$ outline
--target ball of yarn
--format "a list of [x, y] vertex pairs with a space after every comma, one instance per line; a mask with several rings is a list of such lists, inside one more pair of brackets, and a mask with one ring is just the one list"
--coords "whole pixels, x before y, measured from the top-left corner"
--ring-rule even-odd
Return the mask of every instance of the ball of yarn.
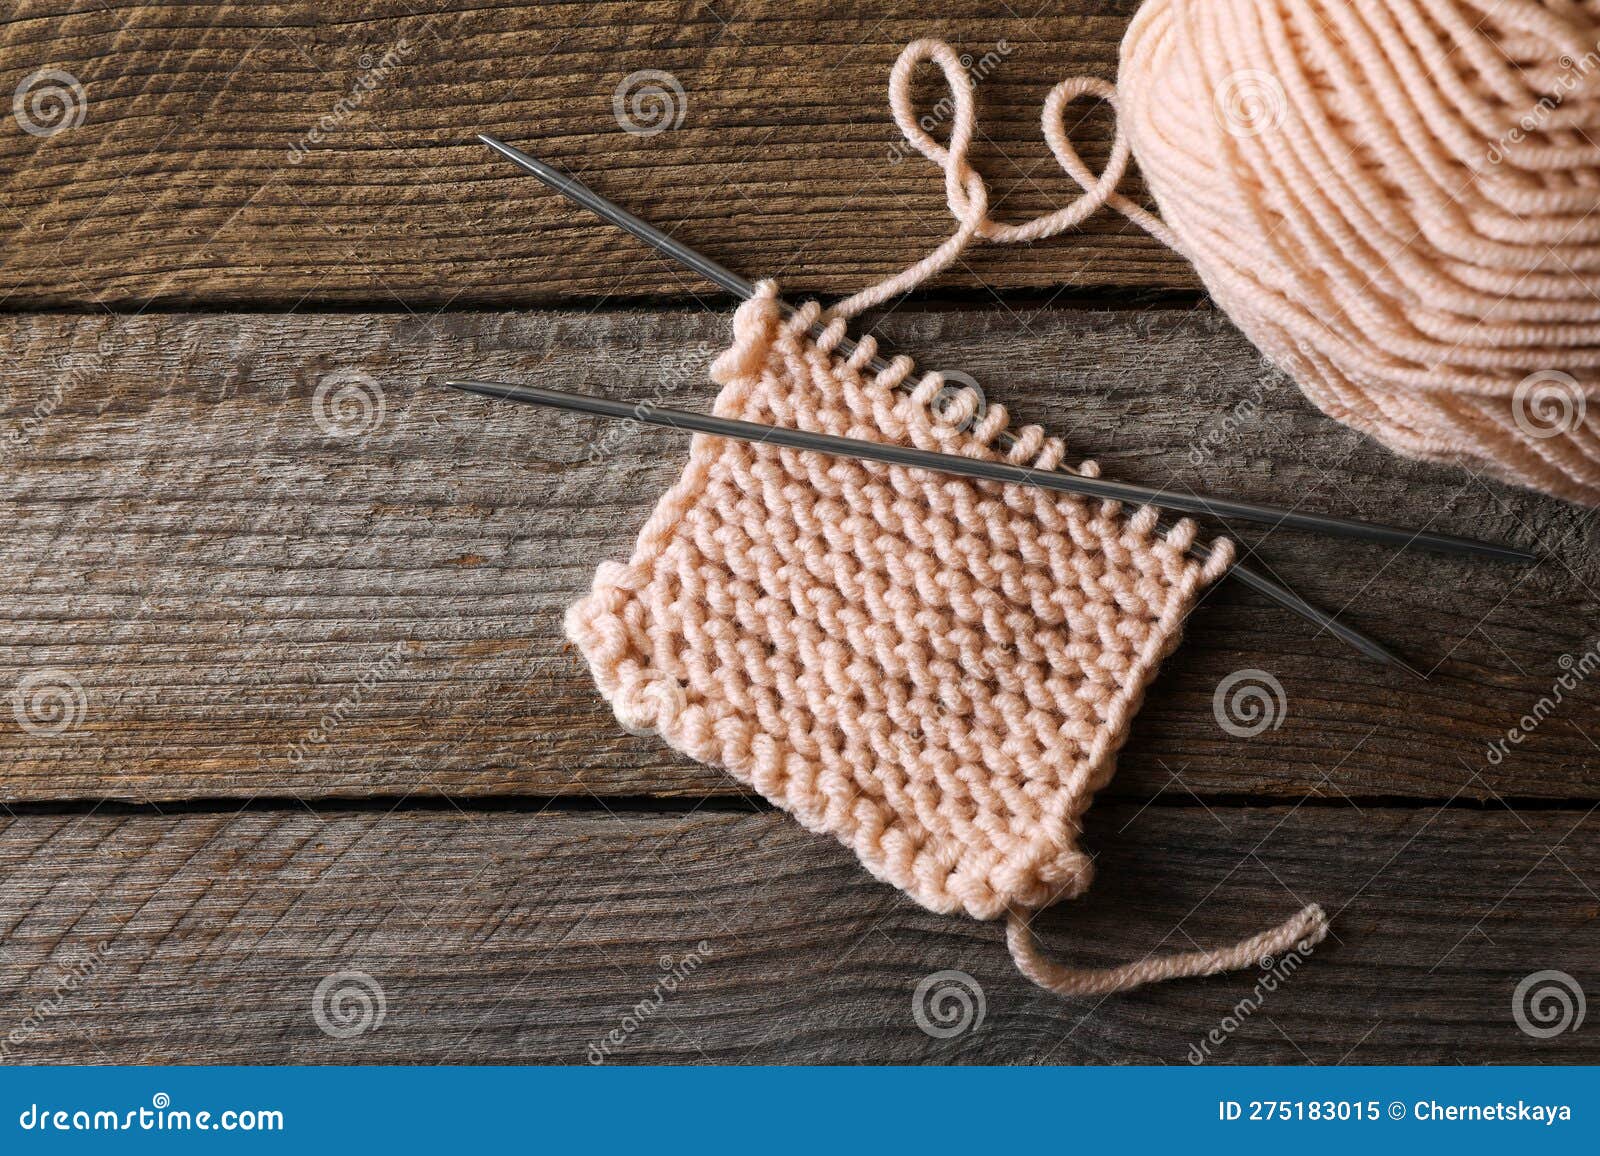
[[1117, 95], [1133, 151], [1170, 230], [1219, 306], [1327, 414], [1410, 456], [1453, 463], [1590, 505], [1600, 500], [1600, 164], [1600, 2], [1573, 0], [1147, 0], [1123, 42]]

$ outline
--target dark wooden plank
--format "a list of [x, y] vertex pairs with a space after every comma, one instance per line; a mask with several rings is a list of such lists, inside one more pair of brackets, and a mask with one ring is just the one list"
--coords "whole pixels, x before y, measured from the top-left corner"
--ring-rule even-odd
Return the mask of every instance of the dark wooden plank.
[[[0, 844], [0, 961], [11, 1062], [571, 1062], [599, 1058], [613, 1062], [1184, 1062], [1213, 1029], [1210, 1062], [1596, 1062], [1600, 1036], [1579, 1030], [1537, 1040], [1518, 1029], [1511, 1002], [1521, 979], [1556, 969], [1593, 988], [1600, 902], [1592, 888], [1600, 862], [1586, 813], [1367, 808], [1205, 809], [1100, 807], [1090, 823], [1100, 876], [1090, 898], [1043, 915], [1040, 930], [1059, 957], [1100, 965], [1253, 933], [1313, 898], [1335, 913], [1336, 937], [1295, 962], [1262, 995], [1263, 971], [1167, 984], [1111, 1000], [1062, 1000], [1035, 989], [1012, 968], [999, 926], [931, 915], [865, 875], [847, 852], [776, 814], [247, 813], [236, 816], [34, 816], [6, 822]], [[947, 970], [965, 973], [983, 991], [983, 1023], [948, 1039], [926, 1035], [913, 1016], [913, 994], [926, 976]], [[363, 971], [383, 994], [382, 1025], [344, 1040], [323, 1033], [313, 1015], [314, 993], [328, 975]], [[664, 974], [682, 977], [675, 990], [656, 989]], [[33, 1010], [56, 995], [53, 1015]]]
[[[19, 317], [0, 326], [10, 403], [0, 420], [6, 467], [0, 475], [0, 686], [9, 700], [26, 678], [81, 684], [84, 711], [62, 734], [21, 727], [8, 701], [0, 714], [4, 798], [600, 793], [610, 795], [733, 791], [732, 781], [619, 731], [560, 632], [560, 616], [604, 559], [624, 557], [654, 500], [678, 471], [684, 447], [670, 437], [460, 397], [430, 383], [459, 370], [700, 406], [710, 397], [703, 370], [727, 328], [727, 317], [681, 312], [586, 315]], [[1568, 505], [1393, 457], [1319, 416], [1212, 313], [1044, 313], [900, 313], [883, 327], [902, 345], [972, 371], [996, 398], [1101, 454], [1107, 473], [1491, 536], [1548, 547], [1550, 561], [1528, 570], [1276, 533], [1258, 537], [1271, 564], [1303, 590], [1437, 670], [1425, 685], [1384, 672], [1260, 599], [1225, 585], [1204, 605], [1148, 702], [1114, 789], [1128, 793], [1595, 798], [1600, 689], [1581, 682], [1497, 765], [1487, 748], [1553, 692], [1563, 655], [1580, 658], [1595, 644], [1594, 521]], [[1255, 667], [1279, 679], [1287, 702], [1279, 727], [1249, 739], [1223, 731], [1212, 696], [1226, 675]], [[1260, 406], [1197, 467], [1191, 458], [1241, 401]], [[376, 425], [361, 434], [361, 408], [338, 409], [340, 388], [367, 402]]]
[[[921, 158], [890, 160], [900, 138], [886, 109], [886, 75], [902, 46], [918, 36], [947, 36], [976, 61], [993, 54], [982, 88], [982, 165], [994, 178], [999, 212], [1015, 220], [1066, 203], [1079, 191], [1050, 158], [1037, 122], [1046, 91], [1069, 74], [1111, 77], [1133, 0], [1064, 0], [1036, 12], [989, 0], [941, 16], [916, 3], [472, 3], [467, 0], [286, 0], [276, 3], [86, 5], [34, 0], [0, 16], [0, 83], [9, 94], [41, 68], [62, 69], [78, 82], [64, 132], [34, 136], [9, 121], [0, 135], [0, 300], [7, 309], [103, 304], [135, 310], [152, 302], [292, 306], [310, 301], [434, 307], [650, 296], [681, 299], [708, 288], [562, 203], [470, 140], [480, 130], [521, 141], [748, 275], [781, 272], [799, 286], [836, 291], [858, 287], [911, 263], [951, 231], [940, 175]], [[976, 254], [943, 283], [968, 287], [1198, 286], [1186, 263], [1110, 213], [1070, 240]], [[619, 85], [644, 69], [668, 72], [684, 90], [679, 126], [652, 136], [623, 131], [613, 105]], [[1109, 115], [1074, 108], [1089, 163], [1101, 164], [1109, 143]], [[928, 82], [927, 105], [944, 95]]]

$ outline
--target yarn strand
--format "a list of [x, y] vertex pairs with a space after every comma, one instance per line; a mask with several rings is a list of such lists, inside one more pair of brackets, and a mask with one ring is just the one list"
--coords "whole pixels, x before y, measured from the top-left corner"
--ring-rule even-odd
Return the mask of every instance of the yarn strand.
[[[1094, 77], [1071, 78], [1058, 84], [1047, 97], [1042, 116], [1043, 134], [1058, 162], [1083, 188], [1083, 195], [1069, 205], [1020, 224], [1004, 224], [990, 219], [988, 185], [967, 159], [976, 126], [976, 105], [971, 77], [955, 50], [943, 41], [924, 39], [910, 43], [899, 56], [889, 79], [889, 100], [894, 119], [908, 143], [944, 171], [947, 205], [959, 224], [956, 232], [930, 255], [895, 275], [852, 296], [830, 308], [828, 316], [848, 318], [910, 290], [950, 266], [976, 237], [1002, 244], [1036, 241], [1075, 227], [1104, 206], [1114, 207], [1169, 245], [1174, 239], [1159, 218], [1116, 192], [1132, 156], [1129, 140], [1119, 124], [1105, 170], [1095, 176], [1071, 145], [1064, 122], [1067, 105], [1086, 95], [1116, 105], [1116, 91], [1113, 85]], [[918, 64], [929, 61], [940, 67], [951, 93], [951, 130], [947, 146], [937, 143], [919, 124], [911, 96], [912, 78]]]
[[1140, 961], [1107, 969], [1076, 969], [1045, 960], [1030, 924], [1033, 913], [1012, 911], [1007, 916], [1007, 943], [1018, 970], [1037, 985], [1056, 994], [1069, 997], [1107, 995], [1174, 978], [1207, 976], [1250, 966], [1271, 966], [1263, 961], [1292, 949], [1304, 954], [1326, 937], [1330, 927], [1321, 905], [1311, 904], [1276, 928], [1243, 940], [1229, 948], [1150, 957]]

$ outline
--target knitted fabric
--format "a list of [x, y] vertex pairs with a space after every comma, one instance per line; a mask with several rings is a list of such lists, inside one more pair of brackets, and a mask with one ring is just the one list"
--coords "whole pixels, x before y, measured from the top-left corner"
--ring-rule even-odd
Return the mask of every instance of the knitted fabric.
[[[632, 731], [655, 730], [678, 751], [727, 770], [814, 831], [835, 836], [872, 872], [933, 911], [989, 919], [1009, 914], [1011, 952], [1025, 974], [1066, 994], [1117, 991], [1154, 978], [1222, 970], [1323, 931], [1321, 910], [1309, 908], [1279, 929], [1228, 951], [1166, 957], [1107, 971], [1073, 971], [1042, 960], [1026, 924], [1033, 911], [1086, 890], [1093, 865], [1077, 844], [1083, 815], [1111, 773], [1148, 684], [1201, 591], [1231, 564], [1232, 544], [1219, 540], [1204, 563], [1188, 553], [1197, 529], [1186, 521], [1163, 533], [1153, 509], [1126, 514], [1118, 504], [702, 435], [694, 437], [686, 470], [655, 507], [628, 562], [600, 565], [592, 592], [568, 611], [567, 627], [620, 721]], [[1034, 427], [1020, 428], [1004, 453], [996, 445], [1009, 420], [1002, 406], [981, 407], [970, 390], [953, 397], [938, 373], [918, 377], [904, 356], [878, 374], [867, 368], [877, 349], [870, 335], [846, 358], [836, 352], [848, 314], [874, 295], [869, 290], [826, 317], [814, 301], [786, 317], [770, 281], [734, 315], [734, 343], [712, 366], [719, 416], [1057, 469], [1066, 447]], [[986, 223], [981, 182], [966, 181], [969, 237]], [[952, 72], [950, 49], [919, 41], [918, 49]], [[819, 339], [807, 335], [819, 318], [830, 322]]]
[[[1152, 672], [1173, 646], [1197, 591], [1226, 565], [1229, 550], [1216, 550], [1208, 567], [1185, 555], [1193, 524], [1159, 536], [1152, 509], [1124, 519], [1111, 507], [1042, 491], [701, 436], [694, 439], [688, 469], [655, 510], [628, 565], [602, 565], [592, 594], [571, 611], [567, 624], [620, 718], [632, 729], [651, 729], [696, 759], [722, 766], [812, 828], [839, 837], [877, 875], [933, 910], [990, 919], [1010, 906], [1035, 907], [1086, 888], [1092, 869], [1074, 839], [1091, 793], [1105, 783]], [[984, 437], [938, 422], [927, 405], [941, 381], [931, 374], [912, 396], [861, 370], [860, 352], [843, 363], [803, 334], [815, 305], [784, 321], [769, 282], [735, 316], [736, 343], [713, 367], [718, 415], [838, 435], [985, 456]], [[1054, 468], [1062, 446], [1038, 436], [1016, 446], [1010, 460]]]

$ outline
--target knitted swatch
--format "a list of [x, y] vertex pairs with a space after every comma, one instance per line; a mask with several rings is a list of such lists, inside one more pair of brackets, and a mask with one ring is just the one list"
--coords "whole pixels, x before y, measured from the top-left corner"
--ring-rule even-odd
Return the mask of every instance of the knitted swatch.
[[[694, 438], [687, 468], [645, 524], [629, 562], [601, 564], [591, 593], [568, 611], [567, 626], [622, 724], [656, 731], [677, 750], [729, 771], [814, 831], [835, 835], [874, 874], [933, 911], [986, 919], [1009, 915], [1008, 941], [1019, 967], [1039, 984], [1068, 995], [1115, 991], [1166, 976], [1217, 972], [1325, 933], [1321, 909], [1310, 907], [1274, 931], [1225, 951], [1162, 957], [1107, 971], [1074, 971], [1042, 960], [1027, 924], [1032, 912], [1087, 889], [1093, 865], [1077, 845], [1084, 811], [1111, 774], [1145, 690], [1201, 590], [1231, 564], [1232, 544], [1220, 540], [1205, 563], [1186, 553], [1197, 532], [1189, 521], [1163, 534], [1151, 508], [1126, 516], [1117, 504], [701, 435]], [[877, 295], [870, 290], [825, 316], [814, 301], [786, 317], [770, 281], [734, 315], [734, 343], [712, 366], [719, 416], [1057, 469], [1066, 447], [1030, 425], [1003, 454], [995, 444], [1009, 423], [1004, 409], [952, 391], [936, 372], [917, 379], [907, 357], [874, 374], [875, 341], [867, 335], [847, 358], [836, 353], [847, 316]], [[948, 47], [919, 41], [900, 62], [936, 58], [949, 76], [967, 77]], [[965, 181], [968, 237], [988, 225], [981, 182]], [[828, 323], [820, 339], [807, 334], [819, 318]]]

